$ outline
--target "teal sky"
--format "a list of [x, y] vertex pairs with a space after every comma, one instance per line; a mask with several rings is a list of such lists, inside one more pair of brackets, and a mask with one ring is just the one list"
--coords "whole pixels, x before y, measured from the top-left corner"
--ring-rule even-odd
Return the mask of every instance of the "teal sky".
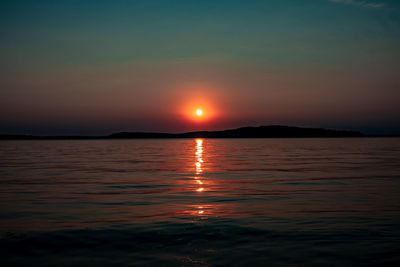
[[[117, 131], [169, 131], [174, 132], [204, 129], [220, 129], [250, 125], [285, 124], [304, 126], [356, 129], [372, 133], [400, 133], [400, 1], [320, 0], [301, 1], [277, 0], [263, 1], [247, 0], [179, 1], [173, 0], [111, 1], [0, 1], [0, 133], [58, 134], [102, 134]], [[209, 99], [217, 115], [199, 124], [182, 117], [181, 108], [193, 98]]]

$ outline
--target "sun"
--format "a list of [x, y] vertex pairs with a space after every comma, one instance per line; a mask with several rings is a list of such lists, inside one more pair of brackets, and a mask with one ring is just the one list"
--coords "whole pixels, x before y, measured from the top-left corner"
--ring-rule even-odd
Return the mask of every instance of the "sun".
[[195, 116], [201, 117], [203, 114], [203, 110], [201, 109], [196, 109], [195, 114], [197, 115]]

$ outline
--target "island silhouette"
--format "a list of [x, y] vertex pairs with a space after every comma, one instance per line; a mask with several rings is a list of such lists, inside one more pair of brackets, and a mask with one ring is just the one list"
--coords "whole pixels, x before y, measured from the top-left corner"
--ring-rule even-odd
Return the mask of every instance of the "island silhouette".
[[152, 139], [159, 138], [163, 139], [172, 138], [317, 138], [329, 138], [352, 137], [363, 137], [365, 135], [358, 131], [340, 130], [335, 130], [320, 128], [308, 128], [289, 126], [271, 125], [269, 126], [247, 127], [243, 127], [235, 129], [230, 129], [218, 131], [199, 131], [180, 133], [139, 132], [121, 132], [103, 136], [51, 136], [18, 135], [0, 135], [0, 139], [5, 140], [23, 140], [58, 139]]

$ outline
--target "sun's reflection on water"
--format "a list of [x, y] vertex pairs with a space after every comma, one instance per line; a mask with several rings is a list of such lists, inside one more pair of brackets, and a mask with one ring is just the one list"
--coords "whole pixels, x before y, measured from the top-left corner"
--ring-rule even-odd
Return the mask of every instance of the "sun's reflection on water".
[[[195, 175], [196, 173], [195, 179], [197, 183], [200, 187], [196, 188], [196, 192], [200, 193], [204, 191], [205, 189], [203, 181], [201, 179], [201, 175], [203, 172], [202, 164], [204, 163], [203, 156], [203, 150], [204, 152], [203, 145], [203, 139], [196, 139], [195, 142], [196, 142], [195, 159], [196, 159], [195, 166]], [[205, 211], [203, 207], [204, 206], [198, 206], [197, 209], [197, 214], [200, 215], [204, 215]]]
[[[199, 179], [201, 179], [200, 175], [201, 175], [203, 171], [202, 164], [204, 162], [203, 159], [203, 139], [196, 139], [196, 145], [195, 156], [196, 160], [195, 165], [195, 171], [196, 175], [195, 179], [198, 184], [201, 185], [204, 183]], [[199, 188], [195, 190], [198, 192], [200, 192], [204, 190], [204, 188]]]
[[202, 167], [203, 159], [203, 139], [196, 139], [196, 149], [195, 154], [196, 160], [195, 164], [196, 170], [196, 175], [200, 175], [203, 171]]

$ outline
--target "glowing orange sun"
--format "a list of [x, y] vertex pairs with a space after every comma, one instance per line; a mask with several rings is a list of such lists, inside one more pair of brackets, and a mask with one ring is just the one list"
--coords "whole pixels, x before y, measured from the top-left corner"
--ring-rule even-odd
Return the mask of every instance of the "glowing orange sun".
[[196, 116], [200, 117], [201, 116], [203, 115], [203, 110], [201, 109], [197, 109], [195, 112]]

